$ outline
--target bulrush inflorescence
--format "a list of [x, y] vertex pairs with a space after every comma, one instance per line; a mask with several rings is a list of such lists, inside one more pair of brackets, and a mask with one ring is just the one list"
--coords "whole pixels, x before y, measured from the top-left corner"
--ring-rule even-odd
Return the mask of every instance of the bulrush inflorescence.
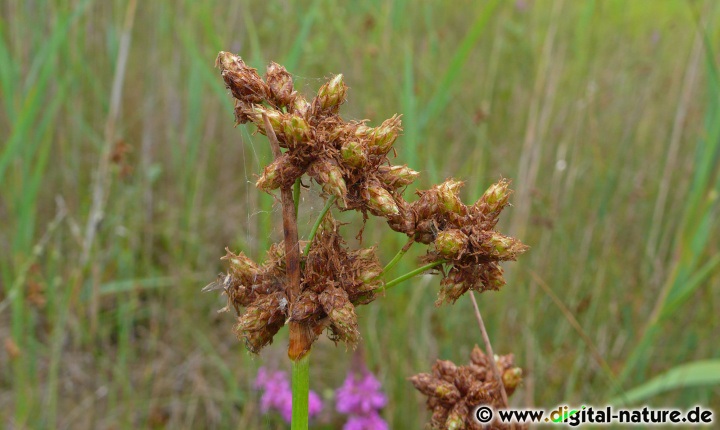
[[[427, 397], [427, 407], [432, 413], [430, 425], [432, 429], [487, 429], [474, 420], [473, 409], [479, 405], [490, 405], [496, 409], [505, 407], [499, 384], [495, 378], [490, 359], [479, 347], [475, 346], [471, 353], [471, 362], [466, 366], [457, 366], [448, 360], [438, 360], [432, 368], [432, 374], [423, 373], [413, 376], [410, 380], [416, 388]], [[508, 396], [512, 394], [521, 381], [522, 370], [514, 365], [514, 358], [512, 354], [496, 357], [495, 361], [502, 376], [502, 381]], [[498, 422], [493, 422], [490, 428], [505, 428]]]
[[[308, 100], [294, 90], [292, 77], [282, 66], [271, 62], [264, 79], [238, 56], [220, 51], [216, 63], [228, 88], [235, 99], [235, 119], [238, 124], [252, 123], [268, 137], [274, 158], [258, 178], [256, 186], [266, 192], [280, 191], [283, 216], [284, 241], [272, 246], [264, 263], [255, 263], [243, 254], [226, 253], [229, 267], [208, 289], [222, 288], [228, 299], [227, 309], [234, 309], [238, 316], [235, 331], [253, 353], [272, 342], [275, 334], [287, 323], [290, 327], [289, 357], [296, 363], [306, 356], [315, 340], [326, 328], [330, 338], [354, 346], [360, 338], [355, 307], [373, 301], [382, 288], [389, 287], [424, 271], [434, 269], [443, 275], [442, 286], [436, 304], [453, 303], [467, 291], [497, 290], [505, 284], [499, 262], [513, 260], [528, 248], [519, 241], [494, 231], [501, 211], [508, 205], [509, 182], [502, 180], [490, 187], [475, 204], [468, 206], [461, 201], [459, 194], [462, 182], [452, 179], [419, 193], [419, 198], [411, 203], [402, 198], [406, 187], [420, 175], [406, 165], [393, 165], [389, 157], [395, 155], [394, 144], [402, 130], [400, 117], [396, 115], [371, 128], [366, 121], [346, 121], [339, 116], [340, 107], [345, 101], [348, 89], [341, 75], [336, 75], [323, 85], [312, 100]], [[384, 218], [391, 229], [409, 236], [408, 243], [397, 256], [398, 260], [413, 243], [429, 245], [423, 267], [389, 282], [383, 279], [384, 271], [373, 248], [350, 250], [342, 238], [329, 210], [334, 206], [343, 211], [352, 210]], [[326, 204], [305, 243], [299, 242], [296, 218], [301, 179], [305, 174], [320, 186]], [[394, 259], [384, 270], [391, 268], [398, 261]]]

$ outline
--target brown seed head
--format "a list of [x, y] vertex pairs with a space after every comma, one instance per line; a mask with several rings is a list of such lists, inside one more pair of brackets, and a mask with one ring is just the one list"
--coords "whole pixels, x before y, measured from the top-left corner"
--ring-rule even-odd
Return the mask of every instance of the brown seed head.
[[230, 271], [233, 275], [243, 279], [251, 279], [257, 275], [259, 271], [259, 266], [249, 258], [242, 252], [235, 254], [226, 247], [226, 255], [220, 259], [223, 260], [227, 260], [230, 265]]
[[246, 103], [259, 103], [266, 99], [270, 90], [254, 68], [248, 67], [239, 56], [227, 52], [221, 51], [218, 56], [216, 62], [216, 66], [220, 68], [223, 79], [235, 98]]
[[267, 68], [266, 81], [270, 91], [270, 94], [278, 106], [287, 106], [292, 104], [296, 93], [293, 91], [293, 81], [291, 76], [284, 67], [272, 61]]

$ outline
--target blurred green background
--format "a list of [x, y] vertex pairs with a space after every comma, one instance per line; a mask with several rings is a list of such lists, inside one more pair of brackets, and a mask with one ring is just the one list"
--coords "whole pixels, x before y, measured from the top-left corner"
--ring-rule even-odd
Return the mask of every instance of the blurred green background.
[[[403, 113], [404, 135], [397, 143], [398, 163], [407, 163], [423, 174], [408, 194], [453, 176], [467, 181], [462, 197], [470, 203], [501, 176], [512, 179], [515, 193], [499, 227], [533, 247], [518, 262], [505, 265], [509, 283], [502, 291], [477, 296], [497, 354], [514, 353], [526, 380], [512, 399], [514, 406], [603, 405], [608, 401], [684, 407], [700, 404], [720, 410], [720, 264], [719, 235], [720, 80], [718, 76], [718, 7], [714, 1], [559, 1], [276, 1], [2, 1], [0, 9], [0, 428], [283, 428], [277, 417], [261, 417], [252, 381], [259, 365], [289, 370], [283, 336], [258, 357], [248, 354], [232, 333], [233, 317], [217, 313], [223, 298], [199, 292], [220, 270], [225, 245], [258, 259], [281, 234], [279, 205], [252, 185], [271, 155], [266, 140], [250, 127], [233, 127], [232, 102], [213, 63], [219, 50], [236, 52], [262, 73], [270, 60], [284, 64], [296, 79], [296, 87], [310, 96], [332, 73], [343, 73], [350, 90], [343, 117], [369, 120], [373, 126], [395, 113]], [[427, 419], [423, 400], [406, 378], [429, 369], [437, 357], [464, 364], [474, 343], [482, 344], [468, 299], [436, 309], [437, 277], [426, 276], [400, 286], [360, 312], [364, 356], [391, 399], [383, 414], [393, 428], [421, 428]], [[342, 383], [353, 354], [323, 338], [313, 352], [311, 388], [326, 396]], [[363, 243], [380, 245], [385, 262], [403, 245], [404, 238], [371, 219]], [[302, 193], [300, 235], [305, 235], [323, 203], [311, 191]], [[338, 428], [342, 423], [329, 402], [319, 427]], [[408, 256], [393, 270], [399, 274], [417, 265]]]

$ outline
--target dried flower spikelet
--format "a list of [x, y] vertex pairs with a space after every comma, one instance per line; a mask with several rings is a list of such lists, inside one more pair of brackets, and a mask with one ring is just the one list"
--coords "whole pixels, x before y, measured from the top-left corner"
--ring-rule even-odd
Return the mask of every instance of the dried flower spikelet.
[[393, 188], [399, 188], [404, 187], [412, 183], [419, 176], [419, 172], [415, 171], [404, 165], [399, 165], [395, 166], [380, 166], [378, 170], [380, 181]]
[[293, 82], [292, 77], [284, 67], [272, 61], [267, 67], [266, 78], [266, 82], [269, 88], [271, 96], [272, 96], [279, 106], [287, 106], [292, 104], [296, 93], [293, 89]]
[[522, 369], [518, 367], [514, 367], [506, 370], [503, 372], [502, 377], [503, 384], [505, 387], [508, 395], [512, 395], [516, 388], [518, 387], [522, 380]]
[[[263, 112], [267, 116], [271, 126], [279, 138], [284, 132], [283, 122], [284, 122], [283, 114], [279, 111], [275, 109], [270, 109], [260, 105], [255, 105], [248, 115], [251, 120], [257, 127], [259, 132], [266, 135], [265, 125], [263, 116]], [[281, 141], [281, 146], [285, 146], [282, 143]]]
[[284, 117], [282, 123], [282, 130], [288, 140], [288, 146], [293, 148], [310, 140], [311, 131], [310, 127], [303, 117], [297, 114]]
[[366, 125], [367, 124], [361, 123], [363, 124], [358, 124], [354, 131], [354, 135], [359, 138], [370, 138], [374, 130], [373, 128]]
[[468, 236], [458, 229], [449, 229], [438, 233], [434, 243], [436, 252], [446, 257], [451, 258], [457, 257], [465, 248], [468, 241]]
[[509, 181], [503, 179], [488, 188], [480, 199], [473, 205], [482, 213], [493, 218], [497, 216], [508, 203], [510, 194], [509, 185]]
[[245, 313], [238, 318], [238, 323], [234, 329], [238, 332], [248, 332], [261, 330], [266, 326], [285, 321], [284, 314], [287, 309], [287, 299], [283, 293], [279, 292], [275, 292], [258, 298], [252, 305], [248, 306]]
[[320, 160], [312, 164], [308, 172], [322, 187], [325, 192], [331, 195], [333, 195], [344, 201], [347, 191], [347, 187], [341, 171], [334, 161]]
[[255, 277], [259, 271], [259, 266], [242, 252], [235, 254], [226, 247], [226, 255], [220, 259], [229, 261], [230, 271], [233, 275], [243, 279], [251, 279]]
[[281, 187], [286, 180], [294, 180], [292, 173], [295, 170], [288, 154], [284, 154], [265, 167], [263, 175], [256, 181], [256, 187], [263, 191], [268, 192]]
[[307, 114], [311, 106], [309, 102], [303, 97], [299, 95], [296, 95], [293, 101], [291, 112], [299, 115], [307, 118]]
[[441, 288], [438, 294], [438, 298], [435, 302], [435, 306], [440, 306], [444, 303], [453, 304], [466, 292], [471, 288], [467, 281], [454, 279], [447, 276], [441, 283]]
[[290, 319], [293, 321], [302, 321], [306, 319], [320, 315], [322, 311], [322, 308], [318, 300], [318, 297], [316, 293], [310, 290], [305, 290], [300, 295], [293, 305], [290, 314]]
[[438, 399], [442, 404], [451, 405], [458, 401], [461, 397], [461, 394], [454, 384], [447, 381], [441, 380], [429, 374], [421, 373], [410, 378], [411, 381], [416, 388], [417, 389], [424, 394]]
[[503, 276], [504, 270], [497, 263], [491, 262], [484, 266], [484, 270], [481, 276], [482, 282], [486, 290], [498, 290], [506, 284], [505, 280]]
[[397, 205], [391, 194], [379, 184], [375, 183], [370, 183], [365, 190], [363, 196], [368, 207], [373, 213], [379, 216], [390, 216], [399, 214], [399, 210]]
[[492, 231], [489, 238], [485, 241], [485, 250], [492, 256], [502, 260], [515, 260], [517, 256], [525, 252], [529, 247], [518, 240], [514, 238], [503, 235], [494, 231]]
[[387, 154], [396, 140], [399, 134], [402, 130], [400, 116], [395, 114], [393, 117], [386, 120], [378, 127], [374, 128], [370, 133], [371, 140], [370, 147], [371, 152], [381, 155]]
[[380, 277], [383, 273], [383, 269], [376, 254], [376, 247], [362, 248], [353, 252], [349, 255], [352, 266], [356, 272], [356, 279], [362, 283], [357, 289], [352, 292], [354, 294], [370, 292], [379, 287], [381, 281]]
[[221, 51], [216, 60], [216, 67], [220, 68], [223, 79], [235, 98], [246, 103], [259, 103], [266, 99], [269, 91], [267, 86], [255, 69], [247, 66], [240, 57], [228, 52]]
[[462, 202], [458, 195], [459, 189], [463, 184], [463, 182], [450, 179], [435, 187], [440, 203], [441, 208], [445, 211], [458, 214], [462, 214], [466, 211], [466, 207]]
[[466, 428], [466, 420], [469, 414], [468, 406], [463, 402], [459, 402], [454, 405], [453, 410], [451, 410], [445, 423], [445, 428], [448, 430], [462, 430]]
[[328, 316], [331, 322], [331, 329], [336, 336], [336, 340], [345, 342], [354, 346], [358, 341], [360, 336], [358, 331], [357, 316], [353, 305], [350, 301], [347, 292], [340, 288], [331, 287], [324, 290], [319, 296], [319, 300], [325, 312]]
[[363, 144], [356, 140], [351, 140], [343, 143], [340, 152], [343, 161], [352, 167], [359, 168], [363, 167], [367, 162], [367, 155], [366, 150]]
[[454, 382], [454, 377], [458, 370], [458, 368], [452, 361], [446, 360], [437, 360], [432, 368], [433, 374], [449, 382]]
[[317, 111], [322, 111], [336, 113], [339, 111], [339, 107], [345, 100], [347, 91], [347, 87], [344, 82], [342, 74], [338, 74], [320, 88], [317, 96], [313, 103], [313, 108]]

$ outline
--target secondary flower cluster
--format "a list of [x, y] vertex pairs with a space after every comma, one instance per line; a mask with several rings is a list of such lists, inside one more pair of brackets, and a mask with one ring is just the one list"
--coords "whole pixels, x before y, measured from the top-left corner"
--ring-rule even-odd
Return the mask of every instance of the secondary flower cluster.
[[476, 203], [470, 206], [464, 205], [457, 194], [463, 182], [449, 180], [428, 190], [419, 192], [420, 199], [412, 205], [416, 220], [416, 226], [414, 230], [415, 240], [433, 245], [425, 260], [429, 262], [434, 261], [447, 261], [452, 267], [442, 281], [437, 304], [444, 302], [453, 303], [468, 290], [474, 290], [480, 292], [487, 290], [499, 290], [505, 283], [502, 269], [498, 263], [502, 261], [514, 260], [529, 248], [518, 240], [501, 234], [494, 230], [502, 210], [508, 205], [509, 193], [507, 181], [501, 180], [490, 187]]
[[[258, 372], [254, 385], [256, 389], [263, 391], [261, 399], [261, 409], [262, 413], [267, 413], [272, 410], [277, 411], [286, 422], [290, 423], [292, 415], [292, 394], [289, 381], [285, 372], [279, 371], [270, 371], [261, 367]], [[309, 416], [313, 417], [319, 414], [323, 407], [321, 399], [314, 391], [310, 391], [308, 402]]]
[[290, 304], [284, 288], [287, 282], [285, 263], [281, 244], [276, 244], [271, 247], [263, 265], [258, 265], [242, 253], [235, 254], [228, 250], [224, 260], [229, 261], [229, 271], [220, 274], [217, 281], [209, 285], [205, 290], [222, 289], [227, 296], [228, 304], [223, 311], [233, 308], [239, 317], [234, 332], [244, 341], [249, 350], [256, 353], [269, 343], [282, 326], [291, 321], [302, 322], [311, 330], [315, 339], [327, 327], [330, 339], [355, 345], [360, 338], [354, 305], [367, 304], [375, 299], [375, 290], [381, 286], [379, 279], [382, 269], [375, 253], [375, 247], [350, 251], [339, 234], [337, 223], [328, 215], [315, 237], [307, 255], [301, 255], [302, 274], [300, 295], [294, 303]]
[[388, 430], [388, 425], [378, 413], [386, 404], [388, 400], [381, 390], [381, 383], [367, 369], [363, 368], [360, 375], [350, 370], [343, 385], [336, 391], [336, 408], [338, 412], [349, 415], [348, 420], [342, 430]]
[[[503, 402], [500, 387], [494, 375], [491, 362], [479, 347], [475, 346], [471, 354], [471, 362], [466, 366], [457, 366], [448, 360], [438, 360], [432, 368], [432, 373], [422, 373], [412, 377], [411, 381], [418, 391], [427, 396], [427, 407], [432, 413], [430, 425], [432, 429], [483, 429], [473, 418], [473, 408], [479, 405], [489, 405], [497, 409], [503, 406]], [[505, 389], [508, 396], [513, 393], [521, 381], [522, 370], [514, 365], [514, 358], [512, 354], [495, 358], [500, 371]], [[494, 422], [492, 428], [502, 428], [499, 423]]]

